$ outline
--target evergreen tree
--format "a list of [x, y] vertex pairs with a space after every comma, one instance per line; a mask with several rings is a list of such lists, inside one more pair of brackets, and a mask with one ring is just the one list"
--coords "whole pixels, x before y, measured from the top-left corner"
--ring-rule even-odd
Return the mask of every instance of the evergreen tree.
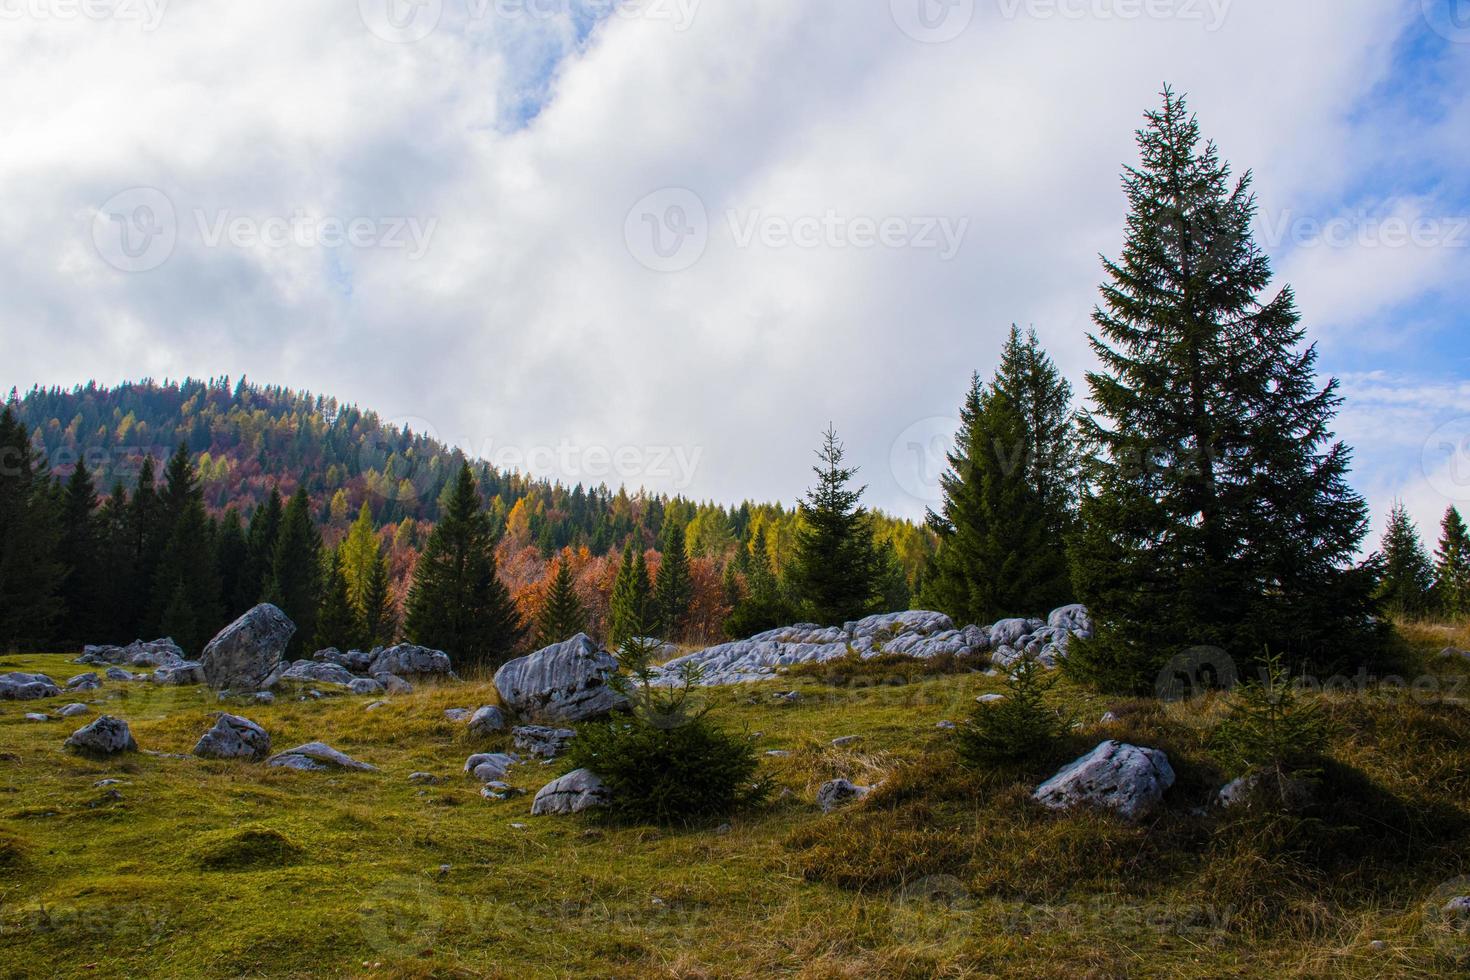
[[693, 584], [689, 568], [684, 528], [681, 522], [674, 520], [665, 520], [661, 546], [661, 559], [654, 583], [654, 600], [658, 632], [665, 639], [676, 640], [683, 635], [693, 598]]
[[57, 517], [45, 477], [38, 471], [43, 463], [32, 447], [27, 427], [15, 420], [9, 405], [0, 410], [0, 649], [39, 649], [52, 639], [55, 624], [63, 609], [60, 591], [64, 570], [57, 558], [59, 536]]
[[1384, 569], [1379, 585], [1378, 597], [1386, 611], [1401, 616], [1420, 616], [1429, 610], [1435, 571], [1422, 543], [1418, 530], [1404, 505], [1397, 501], [1391, 511], [1381, 544]]
[[586, 630], [586, 610], [576, 594], [569, 561], [564, 556], [557, 564], [557, 569], [538, 619], [536, 646], [543, 648], [561, 642]]
[[341, 650], [359, 649], [363, 646], [361, 615], [350, 598], [341, 547], [331, 553], [327, 563], [327, 570], [321, 592], [321, 603], [317, 614], [312, 649], [319, 650], [331, 647]]
[[1436, 576], [1435, 593], [1438, 607], [1443, 614], [1455, 620], [1470, 615], [1470, 535], [1457, 509], [1451, 506], [1444, 516], [1441, 527], [1441, 537], [1436, 556]]
[[364, 606], [374, 568], [378, 561], [381, 548], [368, 504], [364, 501], [355, 520], [350, 527], [342, 548], [343, 571], [351, 598], [360, 608]]
[[150, 454], [142, 458], [137, 485], [130, 506], [130, 522], [133, 547], [133, 563], [134, 575], [128, 607], [128, 624], [125, 632], [134, 639], [142, 638], [145, 632], [157, 637], [156, 630], [151, 630], [150, 613], [154, 606], [152, 592], [160, 558], [166, 542], [165, 525], [161, 502], [156, 487], [154, 459]]
[[149, 622], [156, 633], [171, 637], [186, 651], [197, 654], [223, 624], [211, 523], [205, 510], [197, 474], [186, 444], [181, 443], [167, 465], [163, 490], [158, 499], [164, 544], [155, 570], [151, 593], [154, 603]]
[[929, 514], [929, 523], [940, 541], [922, 603], [965, 623], [989, 623], [1002, 618], [1029, 615], [1068, 603], [1073, 595], [1064, 543], [1073, 524], [1077, 483], [1077, 452], [1071, 412], [1071, 388], [1041, 347], [1034, 330], [1024, 338], [1013, 325], [993, 380], [985, 386], [976, 374], [961, 410], [961, 427], [941, 482], [945, 499], [941, 512]]
[[834, 626], [875, 611], [878, 599], [879, 558], [868, 513], [859, 503], [864, 487], [853, 490], [849, 485], [857, 469], [843, 466], [845, 453], [834, 429], [828, 427], [818, 454], [820, 465], [813, 468], [819, 480], [800, 507], [800, 525], [789, 577], [797, 597], [816, 623]]
[[644, 636], [652, 628], [652, 588], [649, 581], [646, 562], [643, 552], [631, 539], [625, 547], [618, 573], [615, 579], [609, 610], [609, 644], [615, 649], [621, 649], [628, 641]]
[[298, 627], [288, 648], [288, 656], [295, 657], [305, 652], [305, 646], [315, 638], [317, 613], [321, 602], [322, 582], [322, 546], [320, 534], [312, 518], [309, 498], [304, 487], [299, 486], [284, 509], [272, 559], [270, 582], [266, 590], [267, 599], [279, 607]]
[[58, 556], [63, 569], [61, 592], [63, 604], [62, 635], [75, 646], [100, 640], [103, 628], [104, 568], [101, 561], [101, 537], [98, 524], [98, 498], [91, 475], [83, 460], [79, 459], [66, 484], [61, 511], [61, 523]]
[[285, 506], [278, 488], [273, 487], [265, 503], [255, 510], [248, 529], [246, 561], [237, 581], [233, 605], [243, 610], [247, 610], [262, 601], [270, 580], [276, 545]]
[[98, 523], [100, 566], [107, 570], [102, 580], [100, 643], [123, 644], [137, 637], [131, 633], [135, 623], [131, 606], [135, 594], [136, 564], [137, 558], [128, 496], [121, 482], [117, 482], [99, 512]]
[[226, 510], [219, 523], [216, 537], [215, 564], [220, 585], [221, 604], [223, 609], [222, 621], [232, 621], [254, 605], [240, 602], [241, 580], [248, 559], [249, 545], [245, 530], [238, 511], [233, 506]]
[[1090, 338], [1102, 368], [1087, 375], [1095, 409], [1082, 417], [1088, 484], [1073, 561], [1075, 585], [1099, 624], [1096, 638], [1074, 647], [1067, 666], [1081, 678], [1113, 689], [1146, 690], [1176, 651], [1199, 645], [1218, 645], [1247, 663], [1268, 647], [1332, 670], [1327, 657], [1373, 655], [1381, 647], [1372, 616], [1374, 566], [1353, 564], [1368, 523], [1365, 503], [1345, 482], [1351, 452], [1331, 436], [1330, 425], [1341, 401], [1335, 380], [1317, 388], [1314, 347], [1307, 347], [1291, 288], [1265, 298], [1272, 274], [1269, 261], [1251, 237], [1255, 206], [1249, 174], [1235, 180], [1211, 143], [1205, 143], [1182, 98], [1165, 89], [1164, 104], [1137, 135], [1143, 163], [1126, 171], [1124, 183], [1131, 209], [1122, 259], [1104, 262], [1109, 279], [1094, 318], [1100, 333]]
[[509, 659], [526, 631], [507, 589], [498, 578], [493, 536], [487, 514], [482, 509], [473, 473], [467, 464], [462, 464], [452, 495], [418, 562], [406, 604], [406, 633], [413, 642], [446, 651], [457, 663], [495, 667]]
[[387, 557], [381, 553], [373, 565], [360, 609], [361, 619], [360, 634], [368, 648], [392, 645], [397, 633], [397, 620], [392, 591]]

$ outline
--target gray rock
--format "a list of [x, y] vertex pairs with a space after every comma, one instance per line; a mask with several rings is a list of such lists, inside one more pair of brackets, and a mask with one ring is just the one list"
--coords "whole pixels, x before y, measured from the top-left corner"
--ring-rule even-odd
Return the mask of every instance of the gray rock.
[[355, 695], [376, 695], [384, 692], [384, 685], [376, 680], [369, 678], [354, 678], [348, 685], [349, 691]]
[[407, 780], [411, 783], [417, 784], [436, 785], [443, 782], [443, 778], [428, 772], [419, 771], [410, 774]]
[[269, 679], [269, 686], [274, 688], [284, 685], [299, 687], [326, 684], [349, 687], [356, 678], [344, 667], [336, 663], [308, 660], [297, 660], [283, 671], [276, 670]]
[[154, 667], [174, 665], [186, 659], [182, 650], [172, 639], [165, 638], [152, 641], [136, 640], [125, 647], [106, 645], [91, 645], [84, 647], [82, 656], [76, 659], [77, 663], [98, 665], [109, 664]]
[[132, 681], [138, 678], [134, 673], [120, 667], [112, 667], [106, 670], [105, 675], [109, 680], [118, 681]]
[[470, 715], [470, 710], [466, 708], [452, 708], [444, 710], [444, 716], [446, 720], [453, 722], [459, 722], [466, 721]]
[[506, 663], [495, 673], [494, 682], [503, 705], [523, 720], [544, 723], [583, 721], [603, 716], [627, 700], [608, 684], [618, 670], [618, 662], [608, 653], [600, 649], [583, 633], [568, 640]]
[[259, 691], [252, 694], [252, 699], [255, 703], [267, 705], [273, 704], [275, 700], [275, 695], [269, 691]]
[[295, 769], [303, 771], [321, 771], [335, 769], [359, 771], [376, 771], [376, 767], [356, 760], [324, 743], [317, 741], [304, 744], [272, 756], [267, 762], [269, 766]]
[[96, 672], [85, 672], [69, 678], [65, 686], [67, 691], [82, 692], [94, 690], [101, 686], [101, 681]]
[[386, 706], [388, 702], [379, 700], [368, 704], [364, 709], [366, 711], [373, 711]]
[[296, 629], [295, 624], [276, 606], [266, 603], [251, 609], [217, 634], [204, 649], [201, 658], [208, 684], [216, 689], [260, 690], [266, 688], [264, 683], [279, 663]]
[[1439, 653], [1440, 658], [1453, 659], [1470, 659], [1470, 650], [1465, 650], [1451, 647], [1447, 647]]
[[1102, 743], [1089, 753], [1069, 764], [1035, 790], [1032, 797], [1049, 809], [1069, 809], [1084, 805], [1109, 809], [1130, 820], [1139, 818], [1158, 805], [1164, 793], [1175, 782], [1175, 775], [1164, 752], [1155, 749], [1141, 748], [1111, 740]]
[[997, 693], [988, 693], [977, 696], [974, 700], [978, 703], [985, 704], [993, 703], [1005, 700], [1005, 695]]
[[58, 711], [58, 715], [63, 718], [80, 716], [90, 713], [91, 709], [88, 705], [81, 703], [71, 703], [64, 706]]
[[0, 700], [33, 700], [59, 696], [61, 691], [51, 678], [44, 674], [31, 674], [19, 672], [0, 673]]
[[202, 663], [190, 661], [181, 661], [175, 664], [159, 666], [154, 672], [149, 680], [156, 684], [175, 686], [181, 686], [205, 683], [205, 676]]
[[43, 722], [51, 720], [49, 715], [43, 713], [33, 712], [27, 712], [24, 716], [25, 720], [33, 722]]
[[955, 722], [947, 720], [941, 720], [936, 724], [936, 728], [947, 730], [954, 730], [958, 727]]
[[577, 814], [589, 808], [606, 805], [609, 795], [607, 788], [595, 774], [586, 769], [577, 769], [548, 784], [538, 791], [533, 801], [532, 816]]
[[518, 757], [507, 753], [481, 753], [470, 756], [465, 763], [464, 770], [472, 774], [483, 783], [503, 779], [511, 766], [520, 761]]
[[1446, 916], [1456, 919], [1465, 919], [1470, 918], [1470, 896], [1457, 896], [1448, 900], [1441, 910]]
[[373, 654], [369, 652], [354, 650], [344, 653], [334, 647], [314, 652], [311, 659], [322, 662], [332, 663], [342, 667], [356, 675], [370, 674], [373, 658]]
[[494, 705], [487, 705], [476, 709], [469, 719], [468, 730], [472, 736], [484, 738], [505, 731], [507, 723], [503, 713], [499, 707]]
[[444, 652], [410, 644], [401, 644], [381, 650], [375, 650], [368, 672], [375, 677], [380, 674], [391, 674], [401, 678], [416, 678], [437, 677], [454, 678], [451, 661], [448, 655]]
[[853, 801], [866, 796], [871, 792], [872, 787], [856, 785], [845, 779], [834, 779], [823, 784], [817, 792], [816, 801], [824, 813], [829, 813]]
[[1275, 798], [1270, 801], [1272, 806], [1283, 806], [1291, 812], [1299, 811], [1311, 805], [1316, 800], [1316, 788], [1310, 781], [1287, 776], [1279, 780], [1268, 774], [1259, 772], [1246, 775], [1231, 781], [1220, 789], [1216, 798], [1217, 804], [1224, 809], [1249, 808], [1253, 803], [1264, 801], [1274, 794]]
[[271, 743], [268, 733], [256, 723], [243, 717], [221, 712], [214, 726], [201, 737], [192, 751], [195, 756], [213, 759], [262, 759], [269, 755]]
[[775, 749], [766, 750], [764, 754], [768, 757], [777, 758], [782, 758], [789, 757], [791, 753], [787, 750]]
[[390, 695], [405, 695], [413, 693], [413, 685], [392, 673], [375, 673], [372, 678], [380, 684], [384, 691]]
[[82, 754], [96, 756], [106, 756], [129, 752], [136, 752], [138, 748], [126, 721], [103, 714], [96, 720], [73, 733], [63, 744], [67, 749]]
[[515, 747], [535, 756], [548, 759], [554, 758], [561, 754], [567, 742], [575, 736], [575, 730], [540, 726], [521, 726], [512, 729], [512, 736]]
[[844, 747], [856, 744], [862, 741], [863, 737], [859, 735], [849, 735], [835, 738], [831, 740], [831, 745], [835, 747]]

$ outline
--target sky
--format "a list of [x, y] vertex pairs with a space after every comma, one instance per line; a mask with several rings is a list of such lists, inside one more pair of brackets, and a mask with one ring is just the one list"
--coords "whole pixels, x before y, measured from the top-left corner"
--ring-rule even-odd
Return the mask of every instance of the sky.
[[0, 102], [7, 136], [0, 154], [0, 386], [227, 375], [333, 394], [503, 465], [575, 482], [641, 485], [709, 500], [796, 499], [806, 487], [820, 430], [835, 424], [875, 506], [916, 518], [936, 502], [940, 458], [972, 371], [989, 375], [1010, 324], [1033, 327], [1083, 400], [1101, 259], [1120, 250], [1126, 212], [1120, 169], [1136, 159], [1133, 134], [1166, 81], [1182, 92], [1237, 173], [1252, 170], [1261, 210], [1257, 231], [1282, 285], [1294, 287], [1323, 372], [1342, 380], [1339, 435], [1355, 449], [1354, 484], [1370, 499], [1378, 530], [1390, 504], [1402, 498], [1431, 539], [1446, 505], [1470, 503], [1470, 0], [318, 0], [0, 0]]

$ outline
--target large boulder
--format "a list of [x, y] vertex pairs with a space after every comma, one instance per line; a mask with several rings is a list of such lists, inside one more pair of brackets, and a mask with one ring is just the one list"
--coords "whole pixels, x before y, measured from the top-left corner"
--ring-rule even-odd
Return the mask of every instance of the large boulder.
[[576, 734], [573, 729], [556, 728], [544, 726], [520, 726], [512, 730], [513, 743], [515, 747], [532, 755], [547, 759], [554, 758], [561, 754], [567, 744]]
[[1100, 744], [1088, 754], [1069, 764], [1035, 790], [1032, 797], [1049, 809], [1069, 809], [1079, 806], [1093, 806], [1112, 810], [1126, 819], [1133, 820], [1145, 815], [1160, 803], [1164, 792], [1175, 782], [1175, 775], [1164, 752], [1109, 740]]
[[285, 650], [296, 630], [295, 624], [276, 606], [266, 603], [255, 607], [241, 616], [215, 636], [204, 649], [201, 659], [208, 684], [218, 690], [258, 691], [283, 657]]
[[336, 664], [356, 675], [369, 674], [374, 657], [374, 653], [357, 650], [352, 650], [345, 653], [336, 648], [327, 648], [313, 653], [312, 660]]
[[592, 807], [607, 805], [609, 794], [607, 788], [595, 774], [586, 769], [577, 769], [546, 785], [535, 796], [532, 808], [532, 815], [574, 814]]
[[381, 674], [390, 674], [400, 678], [455, 677], [449, 656], [442, 651], [406, 643], [374, 651], [368, 673], [375, 677]]
[[359, 771], [376, 771], [376, 767], [356, 760], [322, 742], [312, 742], [284, 751], [268, 759], [268, 766], [287, 768], [303, 771], [325, 771], [335, 769]]
[[267, 690], [285, 684], [305, 685], [309, 686], [323, 684], [339, 685], [345, 687], [350, 686], [356, 678], [347, 668], [331, 661], [297, 660], [283, 671], [278, 668], [268, 679]]
[[268, 733], [252, 720], [221, 712], [214, 726], [201, 737], [192, 751], [195, 756], [213, 759], [242, 759], [259, 760], [270, 754], [271, 741]]
[[524, 720], [536, 722], [578, 722], [603, 716], [626, 701], [625, 697], [610, 686], [609, 681], [619, 671], [616, 659], [593, 643], [584, 633], [503, 665], [493, 678], [504, 706]]
[[384, 692], [384, 685], [377, 680], [369, 678], [354, 678], [348, 685], [349, 692], [355, 695], [376, 695]]
[[60, 696], [61, 690], [46, 674], [31, 674], [19, 672], [0, 673], [0, 700], [32, 700]]
[[64, 743], [65, 748], [80, 754], [100, 757], [139, 751], [126, 721], [105, 714], [94, 721], [73, 733]]
[[507, 726], [506, 720], [502, 711], [497, 705], [487, 705], [476, 709], [469, 719], [467, 728], [470, 734], [475, 737], [485, 738], [504, 731]]
[[377, 682], [383, 691], [390, 695], [403, 695], [412, 694], [414, 690], [413, 685], [395, 674], [385, 672], [374, 674], [371, 679]]
[[151, 682], [158, 684], [177, 686], [205, 683], [205, 676], [202, 663], [191, 661], [182, 661], [175, 664], [159, 666], [150, 677]]

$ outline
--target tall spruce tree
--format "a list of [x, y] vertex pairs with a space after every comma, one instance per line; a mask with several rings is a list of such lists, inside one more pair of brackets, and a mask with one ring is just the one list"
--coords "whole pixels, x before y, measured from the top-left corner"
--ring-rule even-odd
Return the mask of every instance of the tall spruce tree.
[[526, 630], [506, 587], [498, 579], [494, 537], [487, 513], [482, 509], [474, 476], [468, 464], [462, 465], [449, 501], [418, 560], [406, 604], [405, 631], [413, 642], [443, 650], [459, 664], [496, 667], [510, 658]]
[[746, 594], [734, 607], [724, 626], [727, 635], [733, 639], [745, 638], [791, 622], [796, 614], [782, 591], [780, 582], [773, 570], [764, 525], [756, 528], [748, 548], [740, 552], [744, 555]]
[[61, 523], [58, 556], [64, 571], [61, 591], [64, 611], [61, 621], [61, 635], [75, 646], [90, 642], [100, 642], [104, 627], [104, 597], [106, 569], [102, 562], [98, 509], [99, 501], [92, 477], [83, 459], [79, 459], [66, 483], [61, 512]]
[[387, 557], [380, 553], [373, 565], [360, 608], [361, 624], [361, 635], [368, 648], [391, 645], [396, 637], [398, 625]]
[[1436, 555], [1436, 569], [1435, 598], [1439, 611], [1451, 619], [1460, 619], [1470, 614], [1470, 535], [1457, 509], [1451, 506], [1445, 513], [1441, 526], [1441, 536]]
[[312, 643], [312, 650], [331, 648], [345, 650], [364, 647], [362, 619], [350, 596], [347, 578], [345, 574], [342, 548], [334, 549], [328, 559], [321, 594], [321, 602], [317, 613], [315, 633]]
[[222, 621], [231, 621], [250, 608], [254, 603], [240, 603], [241, 582], [249, 552], [249, 546], [246, 532], [238, 511], [232, 506], [223, 514], [218, 525], [215, 547], [215, 563], [220, 587], [221, 605], [223, 610]]
[[59, 533], [55, 508], [45, 475], [41, 471], [43, 462], [32, 446], [27, 428], [16, 420], [9, 405], [0, 410], [0, 650], [38, 649], [50, 642], [63, 607], [60, 591], [64, 569], [57, 557]]
[[305, 652], [305, 646], [315, 638], [317, 613], [321, 602], [322, 584], [322, 545], [320, 533], [313, 520], [308, 495], [304, 486], [297, 489], [284, 509], [272, 559], [270, 581], [265, 590], [266, 600], [275, 603], [293, 622], [297, 628], [287, 653], [293, 657]]
[[813, 468], [818, 480], [799, 507], [800, 522], [789, 577], [799, 602], [817, 623], [833, 626], [875, 611], [879, 598], [878, 589], [881, 566], [870, 518], [860, 499], [865, 487], [853, 489], [850, 485], [857, 469], [844, 466], [845, 451], [834, 429], [829, 426], [818, 453], [819, 465]]
[[284, 503], [277, 487], [273, 487], [265, 503], [258, 507], [252, 515], [247, 535], [247, 548], [245, 564], [237, 580], [234, 606], [246, 611], [261, 601], [269, 584], [276, 546], [284, 511]]
[[134, 574], [129, 605], [129, 621], [126, 633], [135, 639], [150, 631], [150, 613], [154, 606], [152, 591], [160, 558], [166, 542], [166, 531], [162, 505], [156, 486], [156, 468], [152, 454], [145, 454], [141, 462], [138, 480], [130, 505], [130, 523], [133, 542], [133, 564]]
[[961, 427], [949, 457], [949, 471], [940, 478], [945, 501], [939, 513], [930, 512], [928, 520], [940, 543], [927, 582], [922, 602], [964, 623], [988, 623], [1006, 617], [1033, 615], [1066, 603], [1073, 596], [1065, 545], [1075, 519], [1078, 459], [1071, 404], [1071, 388], [1030, 331], [1024, 338], [1013, 325], [992, 382], [985, 386], [976, 374], [961, 410]]
[[654, 598], [659, 632], [664, 639], [676, 640], [682, 637], [687, 622], [694, 591], [688, 560], [684, 527], [679, 520], [665, 520], [660, 551], [660, 562], [654, 584]]
[[115, 483], [98, 516], [99, 549], [101, 566], [108, 571], [102, 580], [102, 622], [99, 626], [100, 643], [123, 644], [137, 637], [132, 634], [134, 620], [131, 605], [135, 594], [136, 554], [129, 499], [121, 481]]
[[559, 560], [544, 603], [537, 621], [537, 646], [543, 648], [566, 640], [586, 630], [586, 609], [576, 594], [569, 561], [564, 556]]
[[1419, 616], [1429, 612], [1434, 581], [1434, 568], [1426, 551], [1417, 528], [1404, 505], [1397, 501], [1392, 508], [1381, 544], [1383, 559], [1383, 574], [1379, 584], [1378, 597], [1386, 611], [1401, 616]]
[[642, 550], [631, 539], [625, 547], [610, 600], [608, 641], [614, 649], [620, 649], [629, 641], [646, 635], [653, 627], [652, 589], [648, 576], [646, 561]]
[[1121, 260], [1103, 260], [1107, 276], [1091, 342], [1102, 367], [1087, 376], [1095, 407], [1082, 418], [1088, 484], [1074, 559], [1074, 582], [1098, 623], [1097, 637], [1074, 648], [1067, 665], [1080, 677], [1112, 689], [1148, 690], [1163, 665], [1179, 650], [1205, 644], [1224, 648], [1244, 664], [1270, 649], [1331, 671], [1336, 656], [1373, 656], [1381, 647], [1372, 614], [1375, 567], [1354, 562], [1368, 525], [1366, 504], [1345, 482], [1351, 453], [1329, 430], [1340, 402], [1335, 379], [1317, 387], [1314, 347], [1303, 347], [1304, 330], [1289, 286], [1270, 296], [1271, 264], [1251, 236], [1256, 207], [1249, 173], [1236, 180], [1181, 99], [1168, 89], [1137, 138], [1143, 162], [1123, 176], [1130, 212]]
[[154, 606], [148, 621], [154, 632], [173, 638], [184, 650], [197, 654], [223, 624], [212, 526], [205, 508], [196, 470], [186, 444], [181, 443], [167, 465], [164, 487], [159, 497], [163, 545], [154, 574], [151, 595]]

